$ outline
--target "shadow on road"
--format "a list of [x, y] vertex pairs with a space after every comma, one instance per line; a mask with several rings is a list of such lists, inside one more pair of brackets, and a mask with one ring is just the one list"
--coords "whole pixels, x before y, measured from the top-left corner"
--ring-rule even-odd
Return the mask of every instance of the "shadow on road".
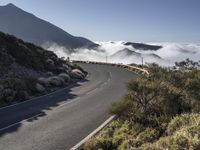
[[63, 103], [73, 99], [77, 97], [78, 96], [72, 93], [72, 88], [79, 87], [83, 83], [89, 81], [86, 79], [75, 83], [71, 86], [57, 91], [52, 93], [45, 96], [39, 97], [21, 104], [5, 108], [0, 109], [0, 138], [10, 133], [15, 132], [19, 130], [22, 124], [22, 121], [25, 120], [25, 122], [33, 122], [46, 115], [45, 111], [49, 110], [53, 110], [56, 107], [60, 105], [60, 103]]

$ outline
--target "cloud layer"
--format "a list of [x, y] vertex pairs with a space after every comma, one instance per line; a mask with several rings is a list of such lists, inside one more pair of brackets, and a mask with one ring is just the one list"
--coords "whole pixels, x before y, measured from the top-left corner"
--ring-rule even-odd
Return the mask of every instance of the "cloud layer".
[[75, 49], [74, 52], [70, 53], [69, 54], [69, 50], [64, 47], [60, 46], [56, 44], [51, 44], [48, 49], [55, 52], [59, 57], [70, 57], [71, 61], [72, 60], [97, 61], [104, 62], [107, 60], [108, 62], [117, 63], [122, 63], [127, 64], [134, 63], [141, 64], [142, 62], [142, 57], [145, 64], [146, 63], [150, 63], [154, 62], [160, 64], [160, 65], [169, 66], [174, 65], [174, 62], [177, 61], [186, 60], [184, 59], [189, 58], [195, 61], [199, 61], [200, 59], [200, 44], [189, 44], [167, 43], [149, 43], [147, 44], [160, 45], [164, 48], [162, 48], [156, 51], [146, 50], [141, 50], [135, 49], [131, 46], [128, 46], [124, 45], [125, 41], [120, 41], [114, 42], [108, 41], [110, 42], [97, 42], [100, 46], [98, 50], [94, 49]]

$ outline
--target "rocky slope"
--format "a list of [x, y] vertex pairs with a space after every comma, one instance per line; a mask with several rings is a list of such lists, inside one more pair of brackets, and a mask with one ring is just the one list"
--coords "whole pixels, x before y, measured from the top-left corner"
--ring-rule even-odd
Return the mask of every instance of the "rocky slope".
[[27, 43], [13, 36], [8, 35], [0, 32], [0, 91], [0, 105], [4, 105], [10, 103], [14, 103], [17, 101], [28, 99], [32, 96], [48, 93], [57, 88], [62, 87], [71, 83], [78, 79], [84, 78], [86, 74], [81, 68], [63, 59], [59, 59], [53, 52], [45, 50], [42, 48], [30, 43]]
[[63, 46], [71, 51], [76, 48], [82, 48], [80, 47], [89, 48], [94, 48], [98, 46], [98, 45], [89, 40], [85, 38], [80, 37], [76, 37], [71, 35], [60, 28], [27, 12], [26, 12], [12, 4], [9, 4], [4, 6], [0, 6], [0, 31], [2, 31], [6, 33], [14, 35], [26, 41], [28, 41], [41, 46], [45, 43], [55, 43], [61, 46]]

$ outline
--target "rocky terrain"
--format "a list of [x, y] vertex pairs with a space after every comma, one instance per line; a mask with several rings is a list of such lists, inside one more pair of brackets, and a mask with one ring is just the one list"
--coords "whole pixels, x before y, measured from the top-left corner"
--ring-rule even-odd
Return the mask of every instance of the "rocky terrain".
[[28, 99], [34, 96], [44, 94], [52, 91], [58, 88], [63, 87], [76, 81], [82, 79], [86, 76], [86, 72], [78, 66], [71, 63], [66, 60], [58, 58], [53, 52], [45, 50], [42, 48], [30, 43], [27, 43], [22, 40], [10, 35], [5, 34], [0, 32], [0, 89], [0, 104], [1, 106], [14, 103]]

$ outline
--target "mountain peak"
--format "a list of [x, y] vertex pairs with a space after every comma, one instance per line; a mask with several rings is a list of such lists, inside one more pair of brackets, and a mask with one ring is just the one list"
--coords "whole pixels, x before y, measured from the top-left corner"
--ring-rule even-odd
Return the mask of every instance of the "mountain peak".
[[4, 10], [8, 10], [6, 11], [13, 10], [19, 10], [20, 8], [11, 3], [8, 3], [8, 4], [1, 6], [0, 7], [1, 8]]
[[16, 6], [12, 3], [9, 3], [5, 6]]
[[46, 45], [46, 43], [50, 43], [51, 44], [55, 43], [58, 45], [63, 46], [69, 49], [74, 49], [78, 48], [85, 47], [92, 49], [92, 48], [96, 48], [98, 45], [87, 39], [81, 37], [77, 37], [73, 36], [60, 28], [46, 21], [39, 18], [28, 12], [27, 12], [11, 3], [8, 4], [4, 6], [0, 6], [0, 31], [2, 31], [18, 37], [26, 41], [42, 46]]
[[14, 5], [15, 4], [9, 3], [1, 7], [15, 7], [16, 9], [16, 6]]

